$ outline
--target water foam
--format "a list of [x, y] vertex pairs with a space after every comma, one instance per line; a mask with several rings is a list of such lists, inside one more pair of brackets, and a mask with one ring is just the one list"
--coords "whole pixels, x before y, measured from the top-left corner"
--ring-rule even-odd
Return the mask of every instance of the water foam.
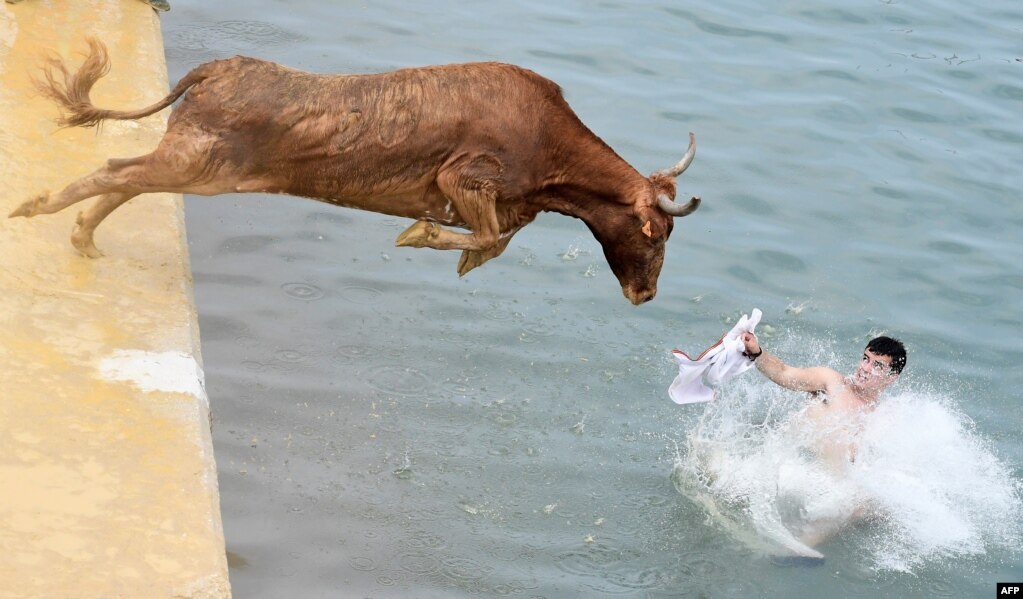
[[872, 503], [872, 511], [882, 517], [868, 544], [878, 567], [908, 571], [926, 561], [981, 555], [994, 548], [1020, 550], [1023, 528], [1023, 485], [1012, 477], [1010, 469], [998, 459], [984, 438], [976, 431], [972, 421], [949, 400], [934, 394], [908, 391], [894, 396], [867, 416], [861, 440], [860, 454], [852, 471], [854, 481]]
[[[970, 419], [950, 397], [931, 391], [904, 389], [885, 396], [875, 410], [863, 415], [857, 422], [818, 429], [805, 427], [806, 395], [785, 391], [753, 372], [723, 390], [722, 396], [686, 425], [686, 437], [678, 448], [672, 477], [677, 489], [704, 509], [709, 520], [752, 548], [768, 554], [820, 555], [812, 547], [822, 539], [837, 535], [833, 543], [855, 543], [853, 554], [866, 557], [865, 566], [880, 570], [911, 572], [926, 564], [984, 554], [996, 549], [1019, 552], [1023, 543], [1023, 485], [997, 456]], [[826, 462], [814, 449], [822, 440], [839, 441], [845, 436], [856, 442], [856, 461]]]

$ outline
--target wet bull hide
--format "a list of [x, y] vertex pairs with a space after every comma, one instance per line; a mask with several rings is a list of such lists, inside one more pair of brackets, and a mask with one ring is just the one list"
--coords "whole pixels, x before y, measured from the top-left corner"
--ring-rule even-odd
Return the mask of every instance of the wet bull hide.
[[165, 135], [152, 153], [132, 158], [107, 160], [106, 165], [54, 194], [43, 193], [23, 203], [10, 214], [12, 218], [54, 213], [95, 195], [100, 199], [80, 214], [70, 240], [82, 254], [94, 258], [101, 255], [92, 241], [95, 229], [112, 211], [140, 193], [165, 192], [213, 195], [231, 192], [282, 193], [417, 220], [396, 239], [396, 245], [462, 251], [457, 270], [460, 276], [500, 255], [516, 232], [545, 210], [583, 219], [599, 243], [626, 297], [636, 305], [653, 298], [674, 219], [696, 210], [700, 198], [675, 204], [676, 178], [689, 165], [696, 150], [692, 133], [684, 158], [672, 167], [643, 177], [579, 120], [555, 83], [525, 68], [493, 62], [422, 67], [368, 75], [318, 75], [242, 56], [202, 64], [191, 71], [162, 100], [134, 112], [102, 109], [91, 104], [90, 89], [110, 69], [106, 48], [98, 40], [89, 40], [90, 52], [82, 65], [73, 73], [60, 59], [50, 59], [38, 84], [41, 91], [60, 105], [62, 126], [94, 126], [107, 119], [140, 119], [183, 99], [171, 112]]

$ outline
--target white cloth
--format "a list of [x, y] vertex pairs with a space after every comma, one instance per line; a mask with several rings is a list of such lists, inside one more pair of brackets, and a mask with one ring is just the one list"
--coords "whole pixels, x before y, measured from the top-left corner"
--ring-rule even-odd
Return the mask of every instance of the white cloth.
[[753, 366], [754, 362], [744, 355], [745, 347], [741, 337], [746, 332], [755, 333], [755, 328], [762, 318], [762, 312], [754, 307], [751, 317], [744, 314], [728, 333], [694, 359], [677, 348], [671, 353], [678, 363], [679, 373], [672, 383], [668, 390], [669, 397], [677, 404], [705, 402], [715, 399], [713, 387], [744, 372]]

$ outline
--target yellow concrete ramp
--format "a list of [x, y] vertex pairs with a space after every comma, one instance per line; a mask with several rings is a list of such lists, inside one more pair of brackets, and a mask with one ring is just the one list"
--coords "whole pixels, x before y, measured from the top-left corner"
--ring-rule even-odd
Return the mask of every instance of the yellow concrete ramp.
[[96, 36], [109, 46], [113, 71], [96, 85], [92, 98], [97, 105], [116, 109], [145, 106], [168, 91], [158, 14], [139, 0], [27, 0], [15, 5], [0, 3], [0, 383], [0, 598], [218, 598], [230, 595], [197, 327], [180, 195], [146, 193], [119, 209], [97, 229], [96, 244], [107, 256], [96, 261], [80, 256], [68, 242], [79, 206], [54, 215], [23, 219], [2, 218], [23, 201], [44, 190], [56, 190], [101, 166], [108, 157], [131, 157], [152, 151], [165, 128], [167, 111], [136, 122], [107, 122], [102, 129], [56, 129], [57, 107], [36, 93], [31, 81], [48, 52], [70, 58], [73, 68], [80, 62], [87, 34]]

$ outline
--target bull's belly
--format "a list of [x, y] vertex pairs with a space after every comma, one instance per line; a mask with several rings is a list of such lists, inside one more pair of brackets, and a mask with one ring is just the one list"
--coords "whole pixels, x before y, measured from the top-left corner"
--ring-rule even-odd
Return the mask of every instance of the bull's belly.
[[430, 190], [415, 189], [396, 192], [376, 193], [368, 195], [346, 190], [326, 193], [295, 193], [334, 205], [412, 219], [424, 219], [451, 226], [464, 227], [465, 222], [450, 200], [434, 188]]

